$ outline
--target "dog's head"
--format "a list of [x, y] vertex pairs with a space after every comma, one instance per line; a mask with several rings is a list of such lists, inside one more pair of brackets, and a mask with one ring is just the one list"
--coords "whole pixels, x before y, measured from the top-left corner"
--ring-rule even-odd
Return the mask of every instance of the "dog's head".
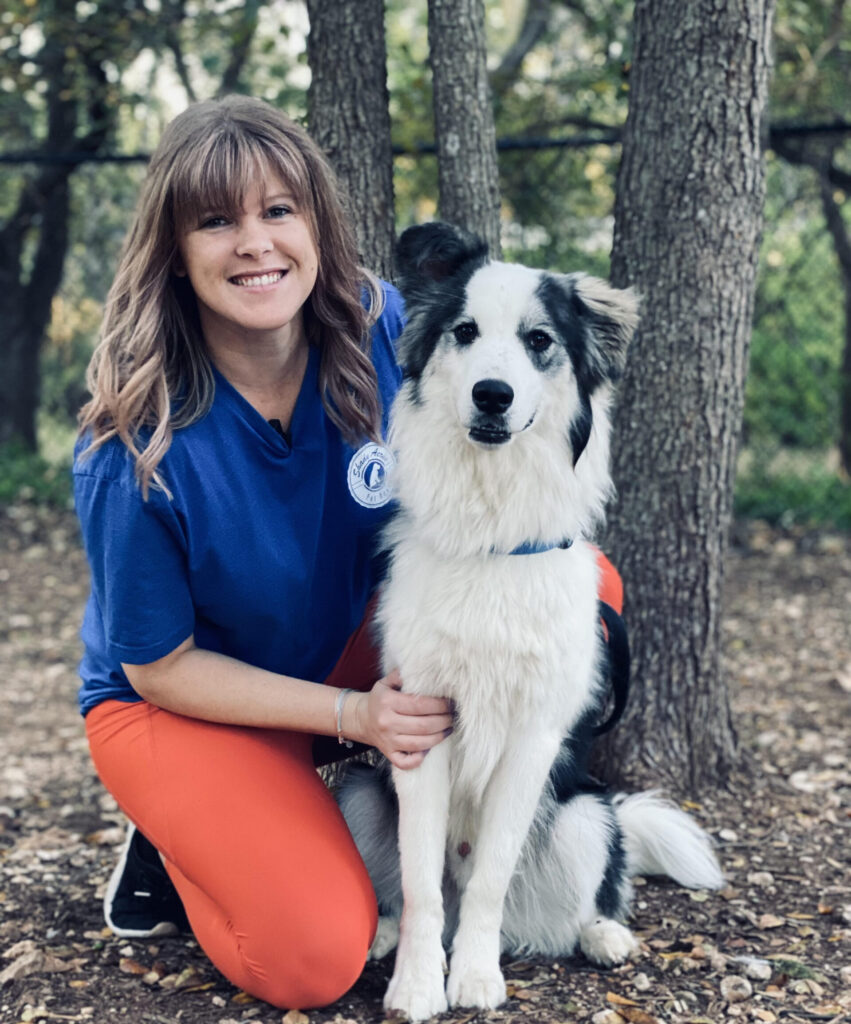
[[407, 229], [398, 242], [397, 257], [400, 286], [410, 321], [400, 341], [400, 356], [410, 383], [412, 402], [424, 400], [424, 389], [436, 387], [450, 398], [458, 424], [473, 445], [492, 449], [507, 444], [544, 421], [558, 421], [567, 434], [574, 465], [588, 444], [593, 422], [592, 400], [596, 392], [619, 377], [625, 364], [627, 346], [637, 324], [637, 301], [631, 290], [619, 290], [598, 279], [581, 273], [559, 274], [488, 260], [486, 244], [476, 237], [447, 224], [433, 223]]

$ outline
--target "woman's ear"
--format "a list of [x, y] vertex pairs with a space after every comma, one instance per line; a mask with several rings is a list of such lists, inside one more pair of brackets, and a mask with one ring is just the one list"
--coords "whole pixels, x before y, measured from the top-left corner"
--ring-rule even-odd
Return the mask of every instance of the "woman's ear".
[[181, 255], [178, 253], [174, 258], [172, 262], [172, 272], [178, 277], [187, 277], [187, 272]]

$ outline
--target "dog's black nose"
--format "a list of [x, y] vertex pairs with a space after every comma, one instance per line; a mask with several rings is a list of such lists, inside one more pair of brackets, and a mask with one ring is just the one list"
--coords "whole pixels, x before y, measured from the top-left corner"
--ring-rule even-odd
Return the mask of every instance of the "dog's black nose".
[[473, 400], [477, 408], [482, 412], [489, 414], [502, 414], [511, 406], [514, 396], [514, 391], [508, 383], [497, 379], [485, 379], [479, 381], [473, 386], [472, 393]]

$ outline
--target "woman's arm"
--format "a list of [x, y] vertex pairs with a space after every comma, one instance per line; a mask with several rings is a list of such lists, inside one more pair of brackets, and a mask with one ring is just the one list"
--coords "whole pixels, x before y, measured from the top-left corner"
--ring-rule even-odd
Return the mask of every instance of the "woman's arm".
[[[146, 665], [121, 665], [135, 691], [145, 700], [168, 711], [205, 720], [238, 725], [287, 729], [325, 735], [336, 735], [336, 701], [339, 689], [256, 668], [232, 658], [196, 647], [191, 636], [166, 656]], [[449, 703], [442, 699], [402, 693], [400, 676], [395, 672], [377, 681], [369, 692], [349, 694], [343, 706], [342, 733], [346, 738], [377, 747], [398, 768], [411, 768], [421, 763], [427, 750], [442, 740], [453, 726]]]

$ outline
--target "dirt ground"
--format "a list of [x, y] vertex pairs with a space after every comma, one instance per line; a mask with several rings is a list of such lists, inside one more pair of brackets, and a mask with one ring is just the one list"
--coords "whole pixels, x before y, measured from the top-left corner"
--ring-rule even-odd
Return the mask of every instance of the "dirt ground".
[[[725, 650], [745, 770], [728, 790], [690, 809], [716, 838], [729, 885], [720, 893], [691, 892], [654, 880], [638, 886], [632, 924], [642, 940], [641, 954], [623, 967], [604, 972], [578, 957], [505, 962], [510, 998], [501, 1010], [489, 1013], [456, 1012], [443, 1018], [454, 1023], [491, 1021], [707, 1024], [728, 1020], [802, 1022], [851, 1020], [851, 905], [848, 728], [851, 687], [851, 537], [781, 535], [752, 524], [739, 528], [729, 567]], [[75, 701], [79, 619], [88, 583], [71, 515], [22, 505], [0, 511], [0, 976], [0, 1022], [71, 1021], [183, 1024], [373, 1024], [387, 1019], [380, 1006], [393, 958], [370, 966], [350, 993], [327, 1010], [288, 1014], [252, 999], [226, 983], [187, 936], [140, 943], [117, 939], [104, 930], [99, 901], [123, 835], [122, 817], [93, 774]]]

